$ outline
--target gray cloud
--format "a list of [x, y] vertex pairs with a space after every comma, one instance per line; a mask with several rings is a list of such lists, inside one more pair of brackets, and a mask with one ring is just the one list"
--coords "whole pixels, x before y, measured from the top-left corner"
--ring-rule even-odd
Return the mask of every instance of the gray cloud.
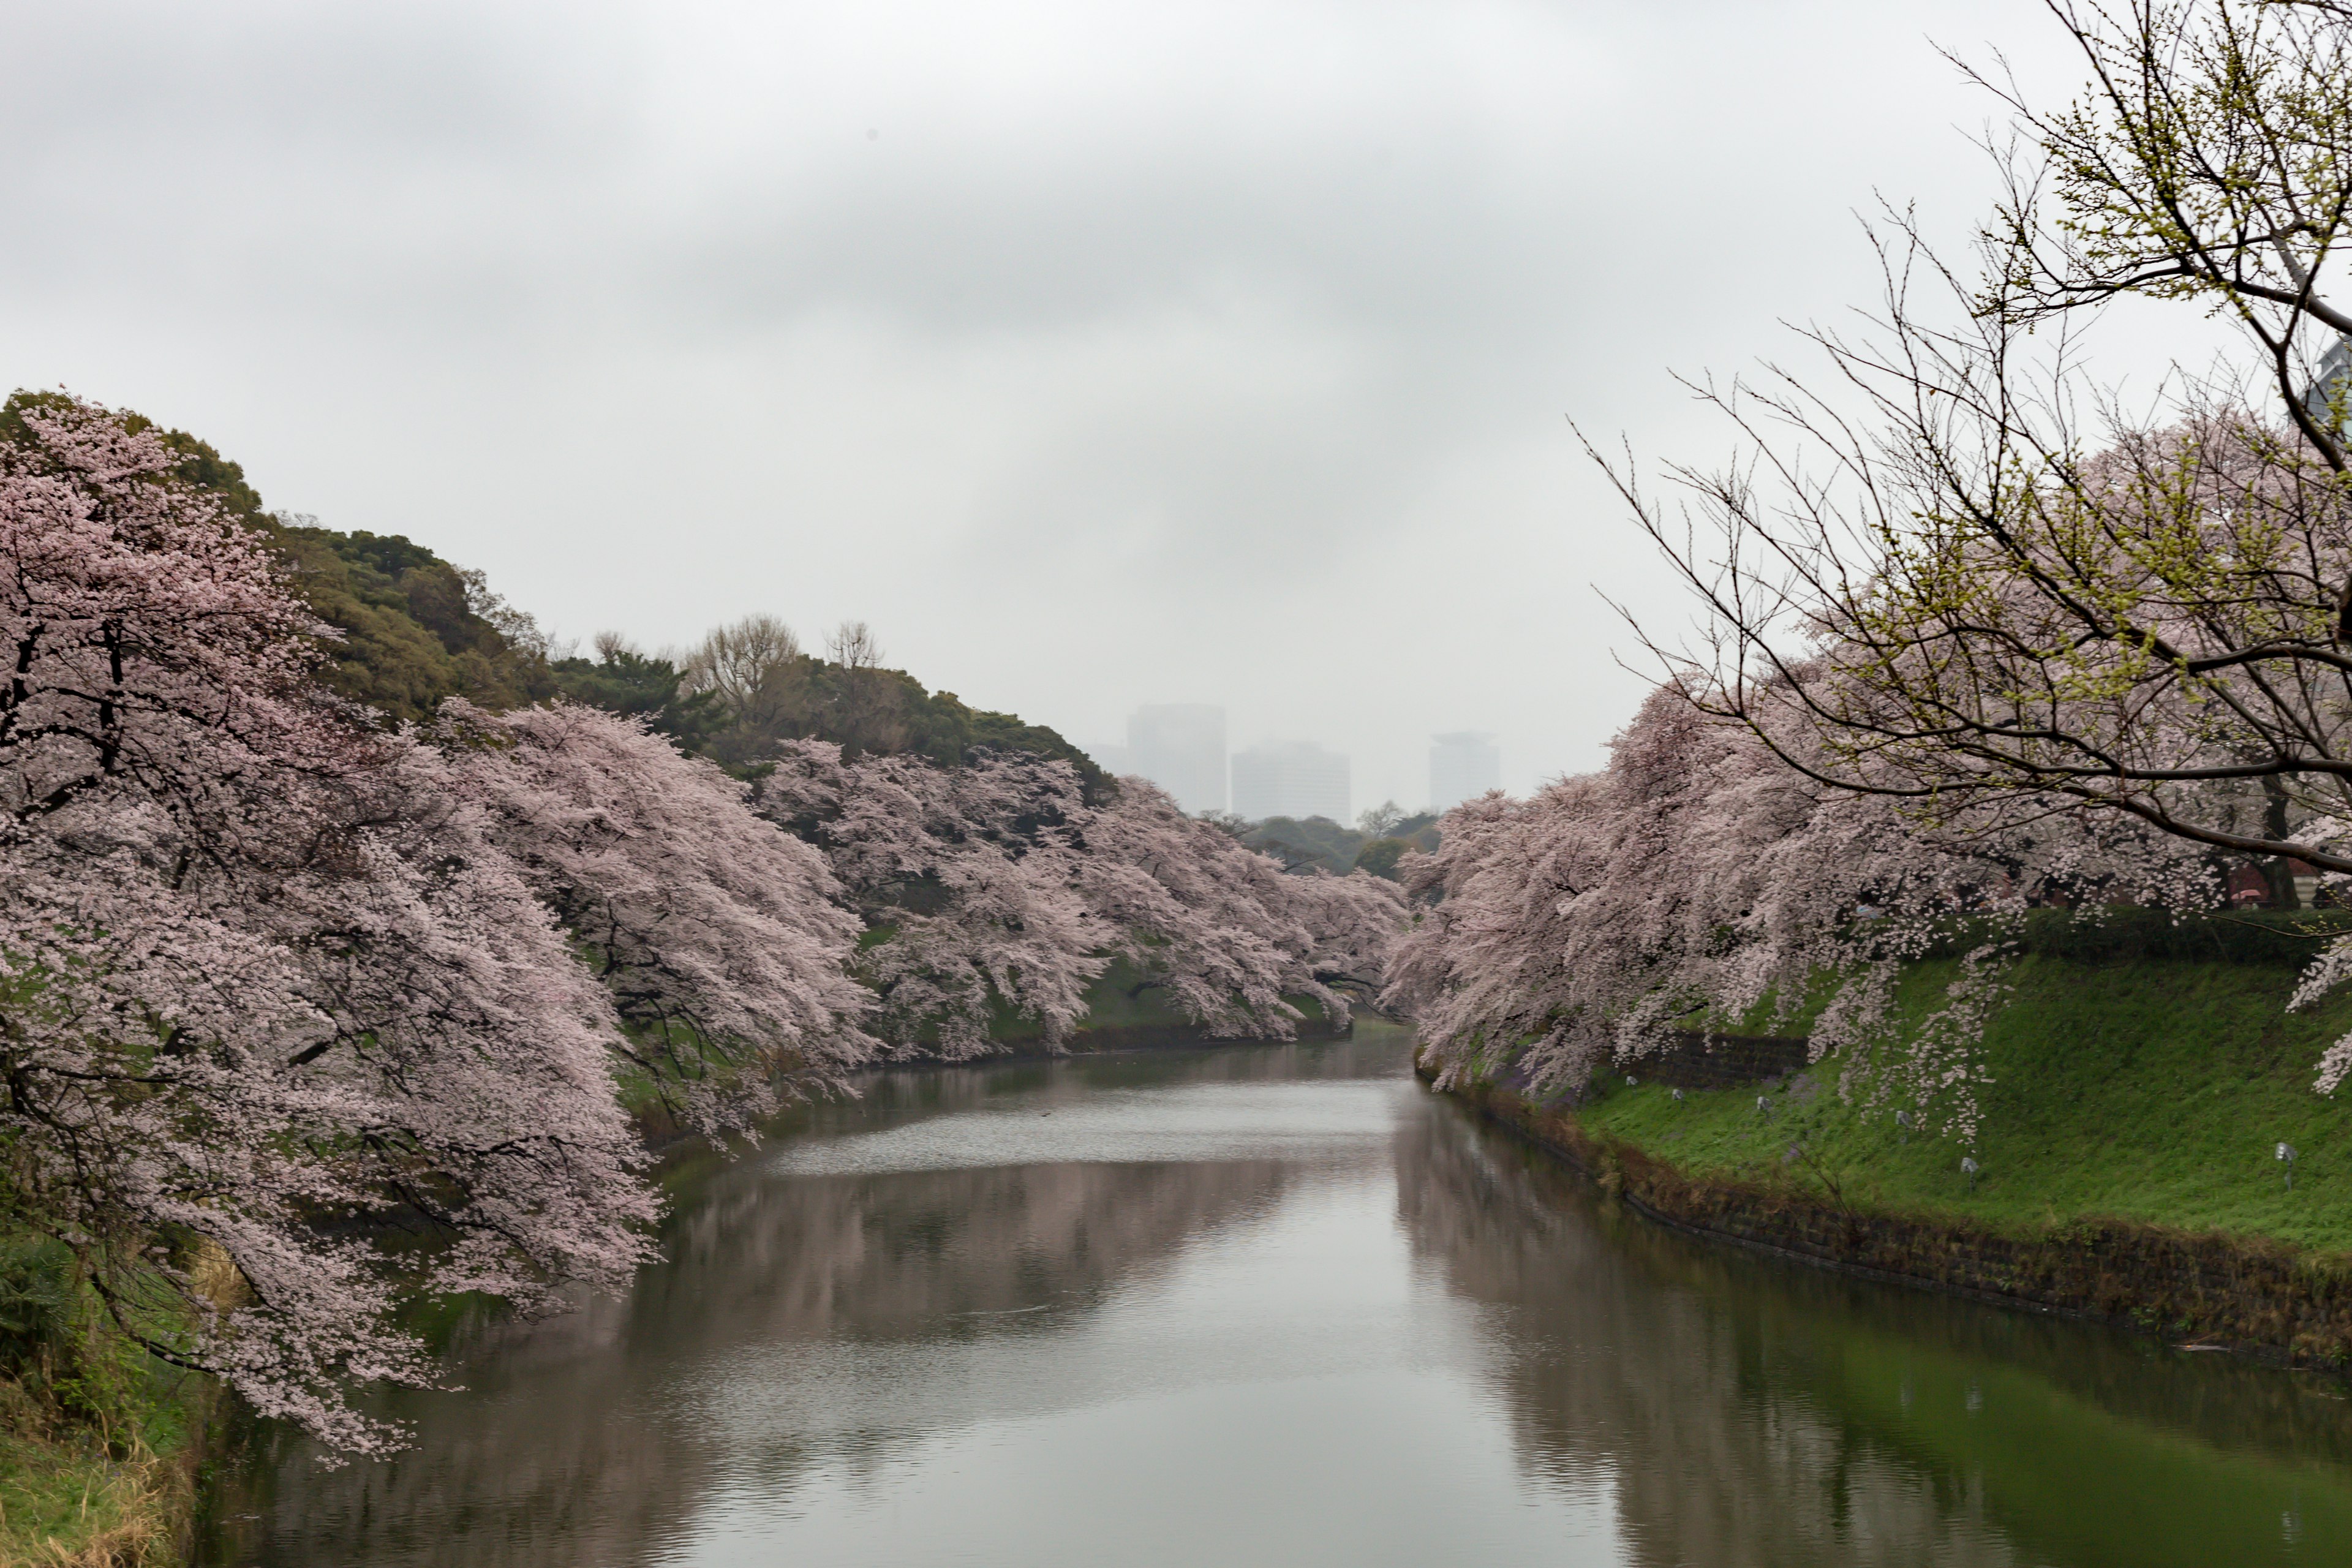
[[614, 624], [658, 644], [751, 608], [775, 608], [811, 631], [856, 615], [926, 680], [1102, 741], [1139, 700], [1222, 700], [1240, 737], [1302, 733], [1356, 754], [1359, 804], [1418, 797], [1429, 731], [1498, 730], [1513, 785], [1592, 763], [1640, 690], [1610, 659], [1629, 640], [1588, 584], [1672, 617], [1677, 602], [1573, 447], [1563, 416], [1687, 458], [1722, 447], [1666, 375], [1786, 351], [1780, 327], [1866, 296], [1870, 272], [1847, 215], [1878, 189], [1918, 197], [1957, 236], [1990, 195], [1990, 175], [1957, 130], [1987, 115], [1927, 43], [2000, 37], [2030, 69], [2069, 79], [2028, 0], [1916, 8], [1822, 0], [1807, 5], [521, 5], [13, 6], [0, 73], [0, 197], [16, 218], [0, 258], [0, 369], [16, 384], [61, 383], [201, 432], [245, 462], [268, 498], [341, 526], [405, 531], [472, 565], [570, 634]]

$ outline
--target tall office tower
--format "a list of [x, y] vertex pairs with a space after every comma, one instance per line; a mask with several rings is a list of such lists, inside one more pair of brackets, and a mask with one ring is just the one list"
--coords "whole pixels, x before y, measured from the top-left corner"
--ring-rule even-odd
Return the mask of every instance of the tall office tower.
[[1234, 810], [1252, 821], [1285, 816], [1297, 820], [1318, 816], [1343, 825], [1350, 820], [1351, 790], [1349, 759], [1307, 742], [1265, 743], [1235, 754], [1232, 762]]
[[1457, 732], [1433, 736], [1429, 763], [1431, 808], [1441, 813], [1465, 800], [1501, 787], [1499, 752], [1494, 734], [1475, 732]]
[[1223, 811], [1226, 805], [1226, 737], [1224, 710], [1219, 707], [1196, 704], [1169, 704], [1139, 708], [1129, 721], [1129, 768], [1168, 791], [1186, 812]]

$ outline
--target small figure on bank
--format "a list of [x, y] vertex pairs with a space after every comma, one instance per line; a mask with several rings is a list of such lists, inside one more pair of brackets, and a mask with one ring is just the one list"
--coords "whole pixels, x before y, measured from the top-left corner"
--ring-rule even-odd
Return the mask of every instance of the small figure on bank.
[[2276, 1159], [2285, 1164], [2285, 1189], [2292, 1192], [2294, 1163], [2297, 1152], [2291, 1144], [2282, 1141], [2276, 1144]]

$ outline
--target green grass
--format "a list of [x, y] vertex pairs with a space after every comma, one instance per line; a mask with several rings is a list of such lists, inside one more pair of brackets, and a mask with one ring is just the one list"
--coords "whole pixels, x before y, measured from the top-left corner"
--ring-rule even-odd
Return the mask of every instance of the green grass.
[[[1790, 1181], [1871, 1211], [1968, 1215], [2020, 1233], [2082, 1217], [2111, 1217], [2352, 1251], [2352, 1092], [2327, 1100], [2310, 1089], [2320, 1053], [2352, 1027], [2352, 994], [2301, 1015], [2284, 1012], [2294, 972], [2283, 966], [2147, 959], [2094, 964], [2035, 954], [2018, 961], [2011, 999], [1985, 1031], [1982, 1131], [1973, 1150], [1933, 1132], [1903, 1134], [1888, 1108], [1871, 1115], [1839, 1098], [1840, 1061], [1818, 1064], [1758, 1111], [1756, 1089], [1690, 1092], [1677, 1104], [1664, 1087], [1612, 1078], [1577, 1116], [1589, 1131], [1633, 1144], [1692, 1173]], [[1906, 1015], [1915, 1020], [1932, 1008], [1957, 965], [1941, 961], [1916, 966], [1900, 993]], [[2273, 1149], [2283, 1140], [2299, 1151], [2291, 1194]], [[1983, 1168], [1972, 1189], [1958, 1163], [1970, 1152]], [[1806, 1150], [1803, 1161], [1785, 1159], [1792, 1143]]]
[[115, 1331], [63, 1248], [14, 1236], [0, 1239], [0, 1564], [150, 1564], [175, 1561], [194, 1499], [193, 1447], [216, 1394], [212, 1380], [168, 1366]]
[[135, 1424], [110, 1436], [90, 1425], [58, 1423], [12, 1385], [0, 1398], [0, 1563], [163, 1563], [176, 1560], [176, 1546], [194, 1495], [185, 1459], [192, 1422], [187, 1398], [199, 1379], [166, 1380], [159, 1374], [157, 1386], [141, 1404]]

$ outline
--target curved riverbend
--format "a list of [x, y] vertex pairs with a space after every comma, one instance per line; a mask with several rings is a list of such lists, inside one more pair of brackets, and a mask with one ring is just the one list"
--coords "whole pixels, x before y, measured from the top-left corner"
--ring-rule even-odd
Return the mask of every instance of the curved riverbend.
[[479, 1332], [454, 1358], [463, 1392], [401, 1396], [383, 1407], [415, 1424], [417, 1447], [394, 1461], [324, 1470], [286, 1433], [258, 1431], [216, 1493], [201, 1560], [221, 1565], [891, 1564], [1857, 1564], [2317, 1563], [2352, 1539], [2352, 1411], [2340, 1386], [2068, 1324], [1832, 1276], [1667, 1234], [1613, 1210], [1546, 1156], [1415, 1083], [1403, 1033], [1372, 1026], [1352, 1040], [882, 1075], [858, 1102], [808, 1108], [760, 1153], [697, 1183], [633, 1296], [540, 1327]]

